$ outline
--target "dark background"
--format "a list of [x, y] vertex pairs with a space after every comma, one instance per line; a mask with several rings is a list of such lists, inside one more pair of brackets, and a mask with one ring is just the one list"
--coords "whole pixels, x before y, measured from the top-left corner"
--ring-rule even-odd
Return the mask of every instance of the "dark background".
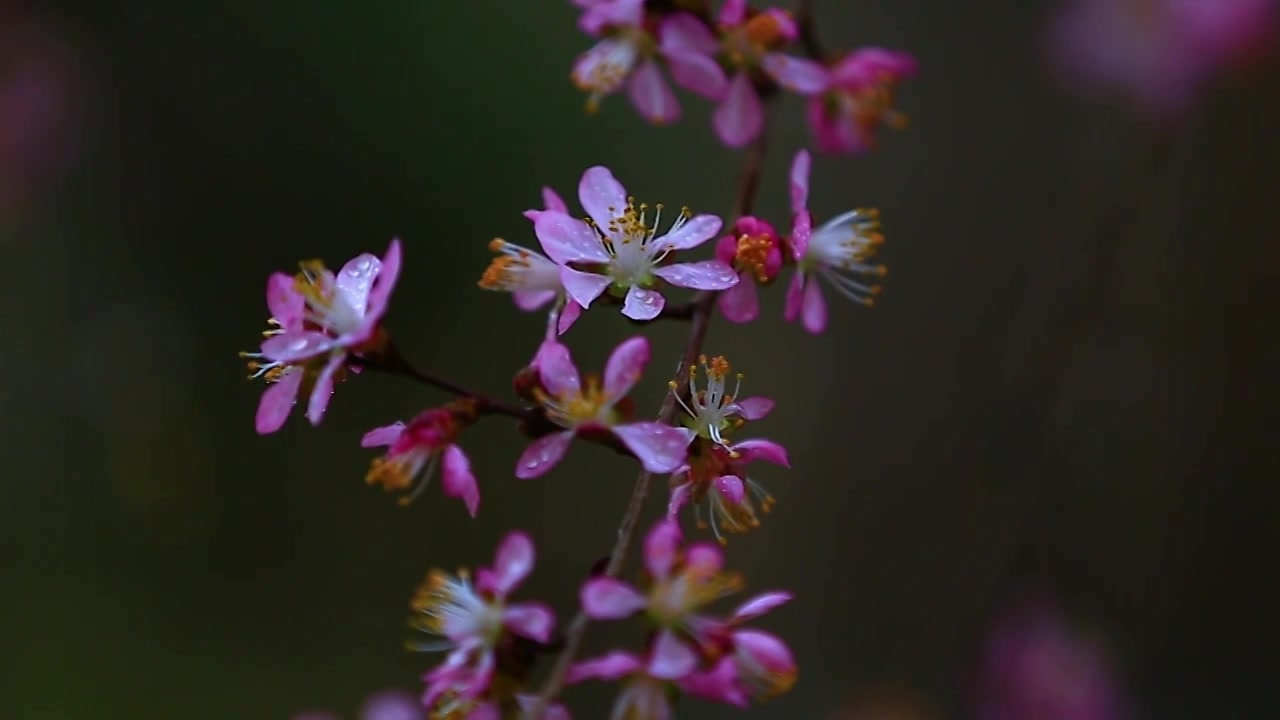
[[[445, 398], [389, 377], [361, 376], [340, 386], [320, 429], [294, 417], [278, 435], [257, 437], [251, 421], [262, 386], [244, 381], [237, 350], [252, 349], [265, 320], [264, 279], [310, 256], [337, 265], [400, 235], [407, 257], [388, 323], [410, 356], [440, 373], [499, 393], [532, 352], [542, 321], [475, 287], [493, 236], [534, 243], [522, 210], [536, 206], [544, 183], [571, 194], [586, 166], [605, 163], [641, 198], [727, 213], [738, 155], [713, 141], [706, 104], [683, 95], [686, 119], [669, 129], [644, 126], [620, 95], [588, 118], [567, 73], [586, 46], [568, 2], [468, 2], [0, 4], [0, 57], [10, 69], [34, 61], [52, 89], [38, 97], [39, 120], [4, 162], [0, 246], [8, 259], [0, 312], [5, 337], [0, 545], [4, 578], [0, 716], [7, 718], [282, 718], [307, 706], [352, 711], [365, 694], [388, 684], [411, 688], [436, 658], [402, 652], [409, 595], [428, 567], [486, 564], [505, 529], [531, 531], [541, 554], [524, 596], [547, 598], [566, 620], [580, 577], [609, 546], [635, 472], [622, 458], [581, 445], [553, 475], [523, 483], [509, 476], [523, 440], [503, 421], [486, 421], [465, 436], [484, 495], [478, 521], [433, 487], [408, 509], [361, 482], [372, 453], [358, 448], [359, 434]], [[761, 623], [791, 640], [802, 667], [793, 693], [751, 712], [758, 718], [823, 718], [868, 686], [904, 686], [947, 715], [962, 717], [987, 621], [1027, 588], [1053, 593], [1075, 620], [1104, 634], [1145, 718], [1269, 718], [1279, 706], [1275, 682], [1276, 421], [1279, 136], [1276, 64], [1217, 86], [1198, 115], [1164, 142], [1119, 106], [1085, 103], [1063, 94], [1042, 63], [1043, 4], [905, 1], [816, 4], [828, 45], [882, 44], [915, 52], [922, 71], [898, 98], [913, 124], [867, 158], [817, 158], [812, 205], [819, 220], [858, 204], [883, 210], [892, 275], [882, 304], [872, 311], [835, 303], [830, 331], [816, 338], [780, 321], [781, 286], [766, 297], [766, 319], [747, 327], [715, 324], [707, 347], [746, 371], [748, 391], [780, 398], [778, 410], [755, 429], [788, 445], [795, 469], [758, 473], [780, 502], [759, 532], [730, 541], [729, 557], [756, 589], [791, 588], [799, 599]], [[786, 225], [785, 169], [807, 138], [795, 98], [775, 111], [759, 212]], [[635, 329], [608, 310], [592, 313], [567, 337], [586, 367]], [[686, 328], [654, 326], [655, 359], [637, 400], [656, 409]], [[597, 717], [608, 688], [573, 690], [578, 717]], [[692, 717], [730, 717], [737, 712], [698, 704]]]

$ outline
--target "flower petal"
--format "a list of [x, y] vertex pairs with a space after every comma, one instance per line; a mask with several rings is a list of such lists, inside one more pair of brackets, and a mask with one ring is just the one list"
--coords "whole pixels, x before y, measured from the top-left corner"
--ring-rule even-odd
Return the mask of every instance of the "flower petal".
[[785, 675], [794, 674], [796, 670], [795, 660], [790, 650], [783, 641], [769, 633], [757, 630], [742, 630], [733, 633], [733, 641], [737, 652], [750, 658], [769, 673]]
[[829, 72], [820, 64], [810, 60], [779, 53], [767, 53], [762, 60], [762, 69], [784, 88], [802, 95], [811, 95], [823, 92], [830, 84]]
[[733, 403], [735, 413], [744, 419], [753, 421], [764, 418], [773, 410], [776, 404], [774, 400], [763, 397], [749, 397]]
[[347, 305], [359, 312], [364, 312], [374, 280], [382, 269], [382, 264], [379, 258], [370, 253], [363, 253], [347, 262], [337, 274], [335, 280], [336, 292]]
[[670, 495], [666, 516], [667, 520], [674, 520], [683, 506], [689, 502], [690, 498], [690, 484], [686, 481], [672, 488]]
[[345, 360], [345, 354], [338, 353], [333, 356], [320, 372], [316, 379], [309, 399], [307, 417], [313, 426], [319, 426], [334, 389], [335, 376], [342, 366]]
[[264, 357], [271, 361], [290, 363], [310, 359], [327, 352], [334, 347], [334, 339], [323, 333], [311, 331], [302, 331], [275, 335], [265, 340], [261, 345], [261, 351]]
[[759, 313], [758, 291], [753, 281], [741, 277], [738, 283], [719, 294], [717, 300], [718, 306], [725, 318], [731, 322], [738, 323], [745, 323], [750, 322], [757, 318]]
[[680, 682], [680, 688], [692, 695], [707, 700], [729, 704], [742, 708], [749, 708], [749, 698], [740, 686], [736, 665], [732, 657], [724, 657], [710, 671], [694, 673]]
[[[607, 167], [595, 166], [585, 171], [579, 183], [579, 200], [584, 209], [599, 227], [605, 228], [616, 218], [622, 215], [627, 205], [627, 197], [625, 189]], [[594, 259], [598, 262], [607, 262], [609, 258], [602, 247], [600, 248], [605, 257]], [[600, 242], [597, 237], [595, 245], [600, 246]]]
[[657, 637], [651, 649], [647, 672], [651, 677], [667, 680], [678, 680], [688, 675], [697, 667], [698, 659], [697, 654], [669, 630], [663, 630]]
[[647, 471], [657, 473], [670, 473], [683, 465], [687, 458], [687, 448], [697, 433], [687, 428], [679, 428], [659, 422], [638, 422], [613, 427], [612, 431], [636, 456]]
[[493, 584], [490, 589], [500, 596], [506, 596], [526, 578], [533, 568], [535, 557], [535, 550], [532, 540], [525, 532], [513, 531], [507, 535], [496, 550], [493, 567]]
[[548, 642], [555, 624], [555, 616], [551, 609], [539, 603], [522, 603], [509, 606], [503, 613], [503, 624], [515, 634], [543, 643]]
[[641, 669], [642, 665], [641, 661], [630, 653], [622, 651], [613, 651], [603, 656], [578, 662], [573, 665], [569, 671], [565, 682], [574, 684], [587, 679], [595, 679], [611, 682], [635, 673]]
[[749, 439], [733, 444], [733, 451], [740, 453], [739, 461], [744, 463], [759, 460], [763, 460], [783, 467], [790, 468], [789, 460], [786, 449], [778, 443], [763, 439]]
[[286, 331], [297, 331], [302, 329], [303, 314], [305, 309], [305, 298], [295, 289], [295, 281], [293, 277], [284, 273], [276, 272], [269, 277], [267, 289], [267, 305], [273, 319], [277, 321]]
[[724, 556], [720, 546], [705, 542], [691, 544], [687, 549], [685, 555], [685, 565], [688, 571], [704, 577], [721, 571], [724, 565]]
[[444, 493], [448, 496], [462, 499], [470, 515], [474, 518], [478, 510], [480, 495], [476, 479], [471, 470], [469, 460], [465, 454], [457, 444], [447, 446], [444, 452], [442, 462], [442, 485]]
[[579, 392], [581, 387], [579, 372], [572, 360], [569, 349], [564, 345], [553, 339], [548, 339], [543, 342], [536, 356], [541, 383], [549, 394], [556, 396]]
[[793, 599], [792, 593], [783, 591], [774, 591], [760, 594], [748, 600], [733, 611], [730, 618], [731, 622], [737, 623], [756, 618], [773, 610], [785, 604]]
[[645, 336], [635, 336], [619, 344], [609, 357], [605, 369], [603, 390], [611, 398], [619, 399], [625, 396], [639, 380], [650, 358], [650, 344]]
[[663, 51], [673, 80], [682, 87], [715, 102], [722, 100], [728, 90], [728, 80], [722, 68], [711, 56], [697, 52], [667, 49]]
[[533, 311], [545, 305], [556, 298], [557, 292], [553, 290], [528, 290], [526, 291], [517, 291], [513, 292], [513, 299], [517, 307], [524, 311]]
[[789, 240], [793, 258], [798, 261], [802, 260], [806, 254], [812, 232], [812, 217], [810, 212], [803, 210], [793, 216], [792, 232]]
[[660, 49], [665, 52], [674, 51], [699, 54], [706, 56], [713, 55], [719, 51], [719, 43], [714, 35], [702, 20], [688, 12], [676, 12], [667, 16], [662, 22], [658, 30]]
[[647, 598], [630, 585], [618, 579], [609, 577], [597, 577], [587, 581], [580, 590], [580, 601], [583, 612], [593, 620], [613, 620], [627, 618], [649, 606]]
[[576, 270], [567, 266], [562, 266], [559, 271], [560, 279], [566, 291], [573, 300], [584, 309], [590, 307], [591, 303], [601, 295], [609, 286], [611, 281], [609, 277], [603, 275]]
[[535, 234], [545, 254], [556, 263], [563, 265], [570, 262], [585, 262], [604, 263], [609, 261], [610, 257], [601, 242], [599, 235], [585, 222], [562, 212], [547, 210], [538, 215], [534, 223]]
[[665, 305], [665, 299], [660, 292], [653, 290], [647, 290], [633, 285], [628, 291], [623, 303], [622, 314], [627, 317], [639, 321], [646, 321], [651, 320], [659, 315]]
[[744, 22], [746, 18], [747, 3], [746, 0], [726, 0], [725, 4], [723, 5], [718, 18], [718, 24], [726, 26], [735, 26]]
[[817, 334], [823, 332], [827, 324], [827, 306], [821, 290], [821, 284], [815, 280], [806, 288], [802, 308], [802, 324], [810, 333]]
[[723, 101], [713, 113], [713, 125], [720, 140], [728, 146], [736, 148], [745, 146], [758, 136], [763, 126], [763, 112], [760, 100], [746, 72], [739, 72], [731, 81]]
[[390, 243], [381, 261], [381, 268], [368, 295], [363, 326], [370, 329], [376, 326], [386, 311], [390, 296], [397, 282], [402, 262], [401, 255], [401, 241], [397, 238], [393, 238]]
[[784, 317], [786, 321], [791, 322], [798, 318], [803, 302], [806, 273], [797, 268], [787, 290], [785, 300]]
[[542, 190], [542, 196], [545, 210], [567, 213], [567, 206], [561, 197], [550, 186], [544, 186]]
[[789, 176], [789, 188], [792, 214], [806, 211], [810, 184], [811, 164], [811, 156], [807, 150], [801, 149], [794, 157]]
[[645, 540], [643, 560], [646, 568], [655, 579], [660, 581], [668, 577], [673, 566], [678, 556], [682, 539], [682, 534], [678, 524], [674, 520], [659, 521], [646, 536]]
[[720, 218], [713, 215], [702, 214], [693, 217], [686, 221], [677, 229], [657, 239], [661, 249], [666, 250], [687, 250], [701, 245], [715, 236], [721, 230], [722, 222]]
[[725, 290], [739, 283], [739, 275], [731, 266], [717, 259], [674, 264], [655, 269], [653, 274], [678, 287], [702, 290]]
[[563, 335], [572, 326], [581, 315], [583, 308], [576, 300], [566, 303], [560, 312], [557, 322], [557, 335]]
[[369, 431], [361, 438], [361, 448], [367, 448], [389, 446], [395, 443], [403, 433], [406, 427], [405, 423], [398, 421], [389, 425], [376, 428]]
[[360, 712], [360, 720], [426, 720], [417, 698], [409, 693], [397, 690], [390, 690], [378, 693], [367, 698], [362, 705]]
[[543, 475], [558, 463], [566, 453], [574, 436], [572, 430], [545, 436], [534, 441], [529, 445], [518, 460], [515, 472], [516, 477], [520, 479], [532, 479]]
[[664, 77], [657, 63], [652, 60], [644, 60], [633, 70], [628, 85], [628, 95], [633, 105], [642, 117], [656, 124], [665, 124], [677, 120], [680, 115], [680, 106], [676, 96]]
[[295, 403], [305, 373], [300, 369], [291, 369], [284, 372], [278, 381], [269, 385], [262, 395], [255, 417], [255, 427], [257, 432], [262, 435], [274, 433], [283, 426]]
[[721, 496], [733, 504], [737, 504], [741, 503], [745, 495], [745, 488], [743, 482], [739, 477], [732, 475], [725, 475], [717, 478], [714, 482], [714, 486]]

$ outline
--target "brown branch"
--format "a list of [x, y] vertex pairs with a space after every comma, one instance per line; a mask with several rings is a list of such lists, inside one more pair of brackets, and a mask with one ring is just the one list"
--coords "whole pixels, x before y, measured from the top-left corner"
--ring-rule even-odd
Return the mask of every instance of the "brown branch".
[[[681, 360], [673, 379], [677, 387], [665, 396], [657, 418], [659, 422], [673, 423], [679, 410], [676, 398], [688, 391], [689, 369], [701, 352], [708, 330], [716, 296], [714, 292], [700, 291], [691, 303], [691, 328]], [[571, 621], [564, 635], [564, 646], [540, 691], [537, 703], [531, 708], [526, 717], [530, 720], [541, 720], [550, 701], [558, 696], [563, 687], [567, 674], [580, 648], [590, 621], [581, 609]], [[638, 476], [618, 531], [617, 539], [602, 575], [615, 578], [621, 573], [634, 538], [638, 522], [651, 485], [653, 474], [644, 470]], [[739, 216], [751, 213], [759, 183], [765, 149], [765, 135], [762, 131], [743, 161], [734, 214]]]
[[806, 54], [812, 59], [819, 62], [825, 62], [826, 56], [817, 33], [815, 18], [812, 6], [812, 0], [800, 0], [795, 13], [799, 32], [799, 40]]
[[[509, 417], [519, 421], [519, 431], [531, 440], [565, 430], [548, 418], [541, 407], [519, 406], [503, 402], [416, 367], [407, 360], [392, 343], [388, 345], [377, 361], [369, 358], [351, 357], [352, 364], [372, 370], [406, 377], [427, 386], [436, 388], [458, 397], [470, 399], [478, 416], [493, 415]], [[580, 433], [577, 438], [611, 449], [620, 454], [630, 457], [635, 455], [611, 433]]]

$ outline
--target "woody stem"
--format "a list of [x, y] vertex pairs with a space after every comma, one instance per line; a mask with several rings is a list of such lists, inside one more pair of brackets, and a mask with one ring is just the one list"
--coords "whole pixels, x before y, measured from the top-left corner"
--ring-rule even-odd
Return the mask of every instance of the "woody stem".
[[[679, 408], [676, 398], [688, 391], [689, 368], [701, 352], [707, 334], [716, 296], [714, 292], [700, 291], [690, 304], [691, 328], [681, 360], [673, 379], [677, 387], [664, 398], [657, 420], [670, 425], [676, 418]], [[549, 703], [561, 693], [568, 672], [583, 642], [590, 619], [580, 610], [571, 621], [565, 633], [563, 648], [538, 694], [538, 700], [525, 717], [529, 720], [541, 720]], [[617, 533], [617, 538], [603, 573], [606, 577], [617, 577], [623, 569], [652, 480], [652, 473], [643, 470], [638, 476]], [[743, 160], [734, 212], [735, 218], [751, 213], [757, 192], [765, 151], [765, 135], [763, 130]]]

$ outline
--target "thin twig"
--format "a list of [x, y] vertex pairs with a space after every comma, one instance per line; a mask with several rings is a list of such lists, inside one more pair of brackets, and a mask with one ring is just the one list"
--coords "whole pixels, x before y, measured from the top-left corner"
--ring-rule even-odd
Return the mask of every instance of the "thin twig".
[[[359, 358], [352, 358], [353, 362], [361, 367], [408, 378], [427, 386], [442, 390], [457, 397], [471, 400], [477, 415], [497, 415], [518, 419], [520, 432], [531, 440], [565, 430], [548, 418], [542, 408], [519, 406], [504, 402], [418, 368], [405, 359], [394, 345], [390, 345], [377, 362]], [[606, 447], [628, 457], [634, 457], [634, 453], [617, 439], [612, 433], [580, 433], [578, 439]]]
[[[708, 291], [699, 291], [691, 303], [691, 328], [681, 360], [673, 379], [677, 387], [665, 396], [657, 418], [659, 422], [673, 423], [679, 408], [676, 399], [687, 391], [690, 376], [688, 370], [700, 354], [708, 331], [716, 294]], [[570, 622], [564, 636], [563, 648], [538, 694], [538, 700], [525, 716], [530, 720], [541, 720], [549, 703], [560, 694], [568, 672], [584, 639], [589, 619], [581, 609]], [[608, 577], [618, 577], [625, 564], [652, 481], [653, 474], [643, 470], [638, 476], [619, 527], [616, 541], [603, 574]], [[758, 188], [765, 150], [765, 136], [762, 132], [750, 149], [743, 163], [734, 211], [736, 217], [751, 213]]]
[[795, 14], [798, 26], [800, 43], [808, 56], [812, 59], [820, 62], [824, 61], [826, 57], [817, 33], [814, 13], [812, 7], [812, 0], [799, 0]]

